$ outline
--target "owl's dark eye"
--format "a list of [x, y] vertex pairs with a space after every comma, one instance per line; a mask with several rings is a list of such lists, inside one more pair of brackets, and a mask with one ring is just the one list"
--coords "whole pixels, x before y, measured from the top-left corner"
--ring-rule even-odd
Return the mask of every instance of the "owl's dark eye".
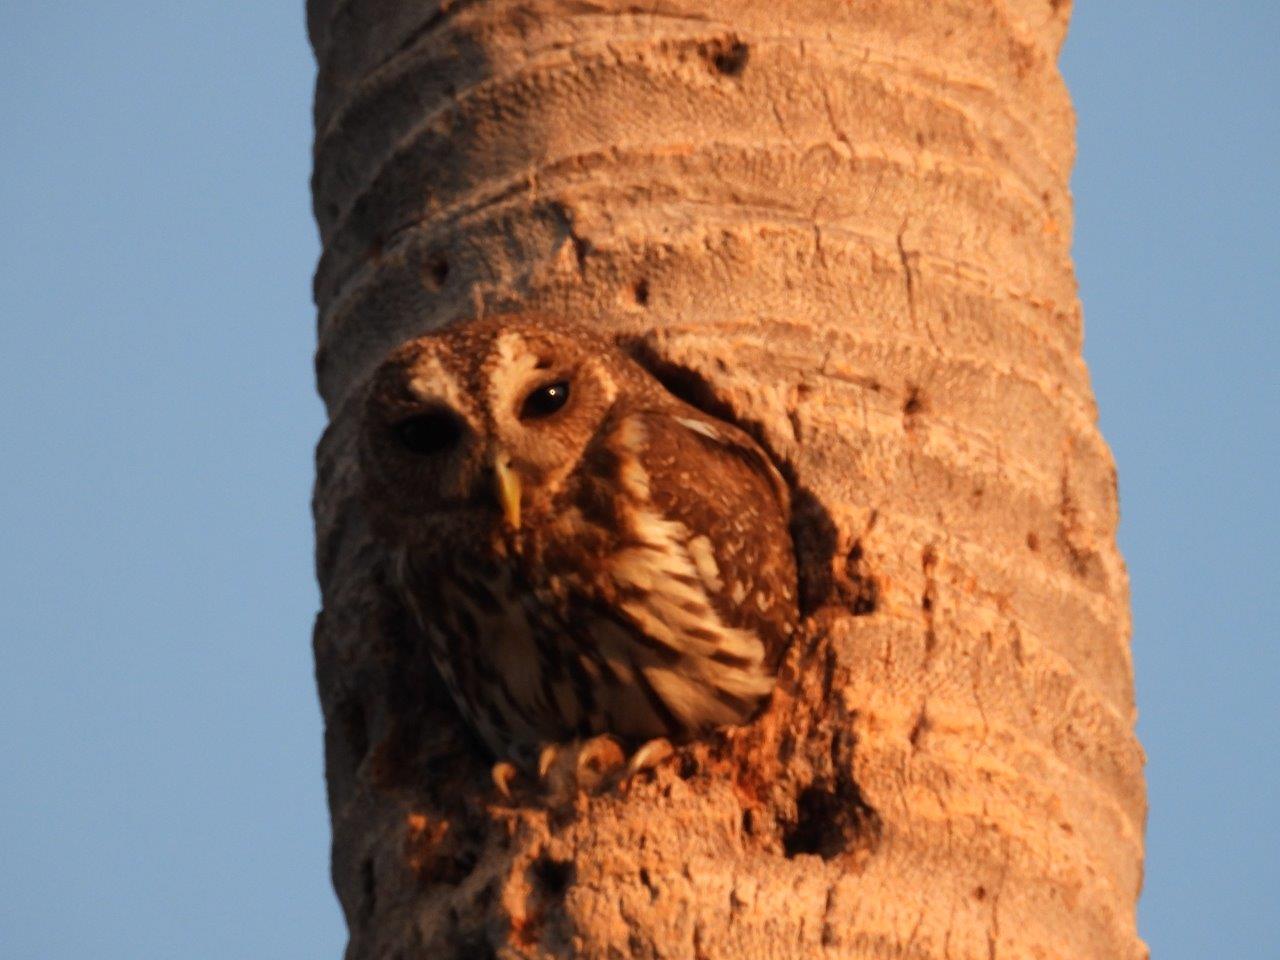
[[521, 407], [519, 415], [521, 420], [543, 418], [553, 415], [563, 408], [569, 399], [570, 385], [566, 379], [542, 385], [532, 391], [525, 399]]
[[417, 454], [428, 455], [442, 452], [456, 444], [463, 435], [464, 426], [457, 416], [447, 410], [434, 410], [409, 417], [395, 424], [393, 429], [397, 439], [403, 447]]

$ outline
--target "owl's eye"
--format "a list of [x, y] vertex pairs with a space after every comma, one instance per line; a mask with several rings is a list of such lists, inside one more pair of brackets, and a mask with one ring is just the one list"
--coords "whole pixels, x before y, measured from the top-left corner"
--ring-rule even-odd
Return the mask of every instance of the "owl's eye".
[[524, 400], [519, 413], [520, 420], [545, 418], [556, 413], [564, 407], [570, 396], [570, 386], [568, 380], [561, 380], [542, 385], [532, 391]]
[[427, 455], [442, 452], [457, 443], [462, 436], [464, 428], [458, 417], [446, 410], [434, 410], [409, 417], [394, 425], [395, 436], [402, 446], [416, 454]]

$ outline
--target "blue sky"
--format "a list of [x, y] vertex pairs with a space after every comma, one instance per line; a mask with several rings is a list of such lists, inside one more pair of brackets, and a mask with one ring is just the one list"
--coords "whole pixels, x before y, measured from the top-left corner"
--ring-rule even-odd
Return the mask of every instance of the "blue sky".
[[[311, 563], [311, 449], [323, 420], [312, 386], [313, 311], [308, 290], [317, 249], [307, 192], [312, 74], [300, 3], [238, 5], [199, 0], [94, 5], [27, 1], [0, 7], [0, 582], [6, 585], [0, 618], [0, 955], [17, 958], [339, 957], [345, 934], [328, 879], [320, 726], [308, 637], [317, 602]], [[1270, 957], [1279, 941], [1280, 775], [1276, 758], [1280, 641], [1274, 619], [1277, 579], [1280, 252], [1280, 9], [1267, 3], [1079, 3], [1063, 65], [1080, 111], [1076, 249], [1091, 365], [1105, 432], [1119, 459], [1123, 516], [1121, 543], [1132, 572], [1138, 688], [1152, 805], [1141, 929], [1161, 960]]]
[[1275, 546], [1280, 528], [1280, 194], [1280, 6], [1259, 2], [1144, 2], [1079, 4], [1063, 63], [1078, 111], [1075, 254], [1086, 318], [1086, 347], [1105, 434], [1119, 462], [1122, 521], [1120, 537], [1132, 583], [1140, 735], [1147, 751], [1150, 800], [1145, 890], [1139, 924], [1159, 960], [1274, 957], [1280, 943], [1280, 762], [1277, 757], [1280, 632], [1276, 619], [1280, 564]]

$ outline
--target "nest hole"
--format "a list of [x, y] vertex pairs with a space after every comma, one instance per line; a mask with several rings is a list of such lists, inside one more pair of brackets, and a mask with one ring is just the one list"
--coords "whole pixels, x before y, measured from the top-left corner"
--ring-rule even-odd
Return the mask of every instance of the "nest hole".
[[796, 820], [783, 831], [784, 854], [789, 858], [804, 854], [816, 855], [825, 860], [830, 860], [853, 849], [877, 829], [878, 816], [862, 797], [855, 784], [848, 781], [835, 784], [813, 784], [803, 789], [797, 797]]
[[715, 73], [731, 78], [740, 76], [744, 71], [750, 57], [750, 48], [747, 44], [735, 38], [729, 38], [706, 46], [703, 52]]

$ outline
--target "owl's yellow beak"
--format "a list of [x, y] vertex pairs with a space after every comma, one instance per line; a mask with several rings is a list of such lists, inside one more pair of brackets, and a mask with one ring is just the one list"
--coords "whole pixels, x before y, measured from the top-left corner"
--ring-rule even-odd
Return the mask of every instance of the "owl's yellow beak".
[[495, 458], [494, 469], [497, 495], [507, 524], [513, 529], [519, 529], [521, 521], [521, 487], [518, 475], [512, 470], [509, 457], [505, 454], [500, 454]]

